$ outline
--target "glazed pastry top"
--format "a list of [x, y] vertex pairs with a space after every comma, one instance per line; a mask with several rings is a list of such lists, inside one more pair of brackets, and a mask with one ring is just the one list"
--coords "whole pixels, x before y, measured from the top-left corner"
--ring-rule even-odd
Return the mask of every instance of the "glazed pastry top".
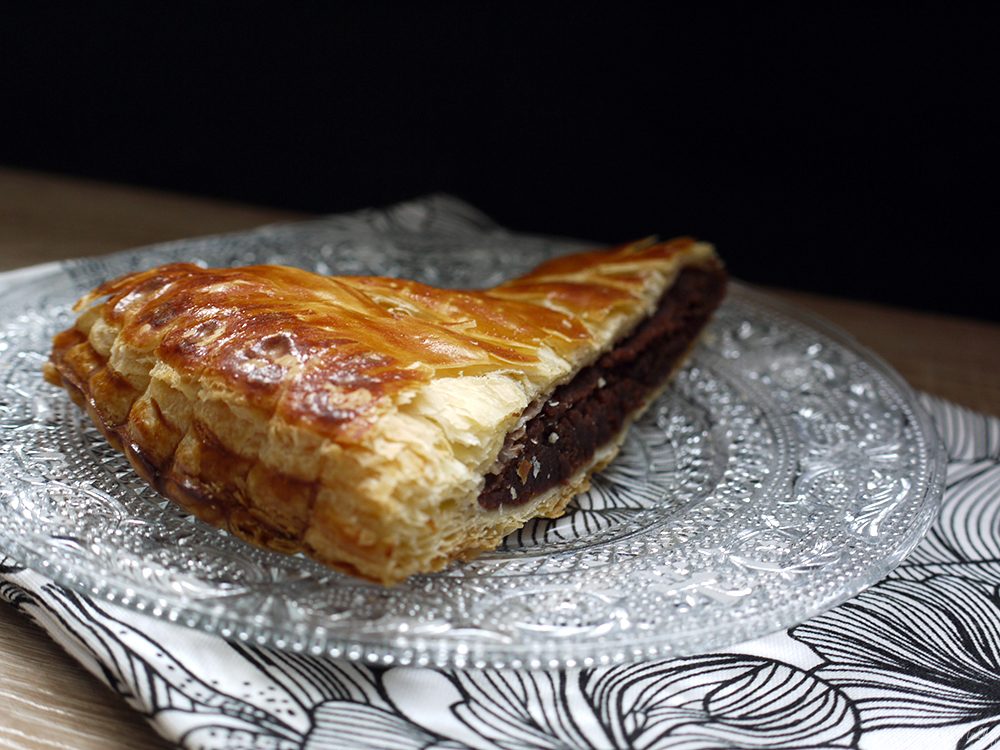
[[336, 440], [356, 440], [384, 410], [435, 379], [504, 374], [520, 380], [529, 401], [607, 349], [622, 332], [648, 313], [680, 268], [715, 261], [711, 246], [682, 238], [665, 243], [646, 241], [553, 259], [525, 275], [488, 290], [443, 290], [411, 281], [380, 277], [329, 277], [279, 265], [207, 270], [193, 264], [172, 264], [128, 275], [105, 283], [79, 302], [92, 347], [140, 393], [146, 389], [154, 361], [170, 367], [178, 374], [224, 390], [242, 404]]

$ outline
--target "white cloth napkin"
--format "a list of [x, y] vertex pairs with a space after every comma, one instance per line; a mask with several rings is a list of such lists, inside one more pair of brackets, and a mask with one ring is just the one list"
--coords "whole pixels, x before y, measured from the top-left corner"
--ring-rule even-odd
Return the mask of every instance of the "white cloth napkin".
[[1000, 420], [924, 396], [949, 451], [948, 480], [942, 516], [918, 549], [892, 574], [856, 598], [795, 628], [719, 652], [601, 669], [532, 672], [519, 670], [451, 671], [411, 668], [379, 668], [232, 643], [73, 593], [8, 559], [0, 559], [0, 595], [43, 627], [63, 648], [149, 720], [162, 736], [186, 748], [248, 749], [253, 748], [680, 748], [956, 748], [983, 750], [1000, 746]]

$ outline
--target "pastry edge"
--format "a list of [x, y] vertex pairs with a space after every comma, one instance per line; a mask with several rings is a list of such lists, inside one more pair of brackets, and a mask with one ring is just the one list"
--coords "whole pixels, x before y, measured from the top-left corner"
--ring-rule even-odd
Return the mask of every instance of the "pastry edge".
[[[240, 456], [222, 440], [187, 426], [179, 441], [193, 443], [185, 455], [197, 465], [216, 450], [253, 466], [240, 479], [247, 488], [232, 491], [232, 482], [213, 482], [185, 469], [184, 459], [172, 454], [167, 462], [156, 459], [157, 438], [135, 433], [142, 421], [134, 418], [135, 407], [156, 408], [152, 419], [163, 419], [150, 392], [155, 383], [152, 376], [143, 392], [136, 391], [125, 414], [107, 418], [107, 407], [95, 396], [94, 375], [109, 381], [124, 378], [114, 367], [114, 357], [97, 351], [104, 346], [96, 339], [111, 333], [106, 330], [83, 330], [78, 322], [77, 332], [97, 364], [82, 379], [53, 365], [48, 368], [48, 379], [60, 381], [116, 448], [123, 451], [139, 474], [159, 491], [195, 515], [254, 544], [288, 553], [302, 552], [335, 569], [390, 585], [417, 573], [439, 570], [456, 560], [470, 558], [482, 551], [495, 548], [505, 536], [535, 516], [557, 517], [574, 496], [586, 490], [592, 477], [617, 455], [631, 425], [665, 388], [689, 354], [685, 353], [655, 393], [626, 419], [620, 433], [600, 448], [591, 461], [568, 480], [525, 504], [492, 511], [479, 507], [474, 486], [459, 492], [429, 464], [419, 467], [432, 478], [418, 484], [423, 498], [432, 497], [444, 487], [451, 494], [442, 501], [457, 503], [451, 519], [444, 519], [437, 505], [396, 499], [384, 491], [380, 496], [356, 490], [350, 483], [373, 469], [366, 466], [339, 481], [346, 491], [339, 495], [325, 483], [328, 476], [307, 480], [293, 479], [257, 456]], [[644, 295], [655, 302], [683, 267], [717, 261], [709, 246], [698, 243], [669, 263], [669, 270], [660, 276], [662, 286]], [[606, 329], [599, 346], [591, 348], [587, 360], [594, 361], [649, 313], [639, 305], [613, 336]], [[200, 402], [190, 396], [202, 385], [170, 381], [166, 387], [187, 388], [188, 409], [217, 407], [233, 411], [232, 403]], [[286, 512], [281, 503], [291, 495], [306, 517], [274, 520], [269, 514]], [[256, 484], [269, 488], [270, 504], [249, 488], [251, 480], [263, 471], [265, 476]], [[284, 425], [292, 440], [320, 440], [306, 430]], [[549, 393], [569, 376], [548, 383]], [[356, 446], [361, 453], [372, 453], [371, 445]], [[388, 474], [398, 473], [396, 466], [388, 466]], [[577, 362], [574, 372], [587, 362]], [[451, 520], [445, 528], [434, 527]]]
[[[191, 477], [161, 476], [142, 447], [130, 438], [125, 427], [114, 428], [108, 425], [94, 404], [77, 385], [64, 378], [56, 366], [46, 362], [44, 373], [47, 380], [66, 389], [74, 403], [85, 411], [111, 445], [124, 454], [131, 465], [144, 480], [182, 508], [205, 522], [225, 529], [243, 540], [263, 548], [286, 553], [303, 553], [335, 570], [385, 585], [394, 585], [416, 574], [439, 572], [455, 562], [472, 560], [482, 553], [496, 549], [507, 535], [521, 528], [532, 518], [559, 518], [573, 498], [589, 489], [592, 477], [608, 466], [618, 455], [631, 427], [670, 386], [677, 372], [682, 369], [702, 335], [702, 331], [681, 356], [661, 386], [654, 390], [643, 404], [629, 415], [618, 434], [598, 449], [591, 461], [569, 479], [521, 505], [511, 506], [506, 510], [488, 510], [480, 507], [474, 498], [470, 499], [466, 521], [451, 532], [459, 534], [468, 543], [453, 546], [446, 551], [432, 545], [428, 547], [430, 553], [422, 556], [394, 557], [391, 567], [360, 550], [372, 547], [341, 538], [331, 545], [328, 525], [298, 540], [292, 539], [253, 513], [254, 507], [243, 508], [247, 515], [219, 506]], [[333, 518], [334, 528], [351, 521], [348, 517]], [[309, 536], [322, 543], [308, 544]]]

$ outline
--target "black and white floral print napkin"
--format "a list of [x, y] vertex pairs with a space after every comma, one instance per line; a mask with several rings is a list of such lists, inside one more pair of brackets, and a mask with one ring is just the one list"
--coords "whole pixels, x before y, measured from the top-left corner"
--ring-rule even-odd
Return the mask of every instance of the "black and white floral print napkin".
[[924, 396], [949, 452], [947, 487], [941, 517], [920, 546], [897, 570], [855, 599], [793, 628], [721, 652], [599, 669], [533, 672], [516, 670], [448, 671], [414, 668], [380, 668], [232, 643], [73, 593], [8, 559], [0, 559], [0, 596], [33, 619], [83, 665], [144, 715], [161, 735], [186, 748], [302, 748], [684, 748], [957, 748], [981, 750], [1000, 747], [1000, 420]]

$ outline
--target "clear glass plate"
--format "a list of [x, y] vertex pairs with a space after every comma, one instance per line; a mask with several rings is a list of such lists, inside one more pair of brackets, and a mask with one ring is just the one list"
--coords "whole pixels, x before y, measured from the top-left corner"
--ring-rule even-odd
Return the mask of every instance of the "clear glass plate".
[[942, 492], [944, 457], [931, 423], [906, 385], [883, 363], [828, 325], [781, 306], [737, 284], [676, 383], [631, 431], [624, 450], [561, 519], [532, 522], [491, 555], [387, 589], [334, 573], [308, 560], [260, 550], [191, 518], [146, 486], [64, 394], [39, 377], [52, 334], [69, 324], [75, 298], [108, 277], [176, 259], [219, 265], [284, 262], [323, 273], [397, 275], [443, 286], [488, 286], [580, 244], [507, 233], [462, 202], [441, 195], [388, 209], [162, 245], [110, 256], [43, 266], [1, 280], [0, 317], [0, 548], [65, 586], [198, 629], [273, 647], [388, 664], [475, 666], [585, 666], [720, 648], [797, 623], [849, 597], [884, 576], [915, 546], [935, 516]]

